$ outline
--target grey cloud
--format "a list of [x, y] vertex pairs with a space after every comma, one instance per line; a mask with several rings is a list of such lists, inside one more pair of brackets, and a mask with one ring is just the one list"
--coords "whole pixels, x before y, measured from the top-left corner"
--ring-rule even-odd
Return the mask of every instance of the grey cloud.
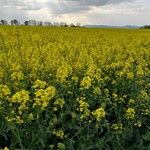
[[23, 20], [28, 19], [28, 12], [32, 10], [40, 10], [43, 6], [39, 4], [36, 0], [31, 1], [25, 0], [0, 0], [0, 19], [2, 19], [2, 18], [7, 20], [11, 20], [11, 19], [15, 18], [21, 21], [25, 21]]
[[11, 8], [25, 10], [38, 10], [42, 8], [42, 4], [41, 6], [39, 2], [38, 4], [38, 2], [33, 0], [32, 2], [30, 1], [31, 2], [24, 0], [1, 0], [0, 3], [1, 8]]
[[47, 2], [48, 7], [50, 7], [52, 9], [53, 13], [58, 14], [72, 13], [77, 12], [88, 10], [93, 6], [103, 6], [109, 4], [115, 4], [123, 2], [130, 2], [135, 0], [62, 0], [60, 1], [58, 2], [60, 3], [52, 2]]

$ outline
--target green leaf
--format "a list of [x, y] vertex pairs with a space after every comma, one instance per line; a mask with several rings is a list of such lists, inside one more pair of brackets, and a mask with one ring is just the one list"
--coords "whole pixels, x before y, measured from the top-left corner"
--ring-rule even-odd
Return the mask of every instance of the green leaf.
[[146, 141], [150, 141], [150, 131], [148, 131], [144, 136], [143, 134], [143, 139]]

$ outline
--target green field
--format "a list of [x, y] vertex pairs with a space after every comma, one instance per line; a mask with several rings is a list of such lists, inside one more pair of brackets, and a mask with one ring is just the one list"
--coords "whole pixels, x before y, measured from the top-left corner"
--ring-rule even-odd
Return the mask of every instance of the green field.
[[89, 150], [150, 150], [150, 30], [105, 29], [72, 28], [42, 27], [23, 27], [0, 26], [0, 149], [21, 150]]

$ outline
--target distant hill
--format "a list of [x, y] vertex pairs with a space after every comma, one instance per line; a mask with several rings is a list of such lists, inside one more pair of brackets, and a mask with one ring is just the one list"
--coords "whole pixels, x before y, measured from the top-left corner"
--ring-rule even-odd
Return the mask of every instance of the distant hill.
[[120, 26], [116, 26], [102, 25], [85, 25], [85, 27], [90, 28], [120, 28], [133, 29], [137, 29], [141, 27], [139, 26], [130, 25]]
[[150, 25], [146, 25], [141, 27], [139, 28], [141, 29], [150, 29]]

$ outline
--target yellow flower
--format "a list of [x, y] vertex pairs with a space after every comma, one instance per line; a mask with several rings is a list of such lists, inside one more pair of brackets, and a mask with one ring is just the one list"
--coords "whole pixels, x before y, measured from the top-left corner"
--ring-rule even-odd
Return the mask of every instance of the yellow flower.
[[54, 106], [58, 107], [63, 108], [63, 107], [65, 103], [64, 99], [59, 98], [54, 102]]
[[64, 135], [64, 131], [62, 130], [57, 130], [59, 131], [54, 130], [53, 133], [53, 135], [57, 136], [58, 138], [63, 139]]
[[79, 80], [77, 76], [74, 76], [71, 78], [74, 83], [78, 83], [78, 79]]
[[127, 75], [128, 80], [129, 79], [133, 79], [134, 78], [134, 74], [132, 72], [128, 72]]
[[0, 88], [0, 97], [4, 97], [10, 95], [11, 93], [11, 91], [7, 85], [2, 85], [1, 83]]
[[143, 124], [139, 121], [138, 120], [135, 124], [134, 122], [134, 126], [140, 128], [142, 125]]
[[22, 90], [18, 92], [12, 96], [11, 102], [16, 103], [24, 103], [25, 104], [28, 100], [29, 102], [30, 97], [29, 96], [29, 92], [25, 90]]
[[112, 93], [112, 96], [113, 98], [117, 98], [118, 96], [116, 93]]
[[79, 107], [76, 109], [82, 113], [82, 114], [80, 118], [83, 119], [89, 116], [90, 114], [90, 110], [88, 109], [89, 107], [89, 105], [86, 101], [85, 103], [85, 98], [82, 97], [77, 100], [79, 103]]
[[30, 98], [29, 96], [29, 92], [25, 90], [22, 90], [18, 92], [12, 96], [12, 97], [9, 101], [13, 103], [17, 103], [21, 104], [18, 106], [18, 110], [20, 115], [22, 114], [22, 110], [28, 109], [27, 105], [26, 105]]
[[88, 67], [87, 73], [86, 71], [86, 75], [92, 78], [95, 74], [96, 72], [96, 66], [92, 64]]
[[118, 81], [112, 80], [112, 84], [115, 85], [117, 82]]
[[130, 99], [128, 103], [128, 105], [131, 105], [135, 103], [135, 100], [134, 99]]
[[45, 89], [46, 90], [40, 89], [36, 90], [35, 95], [35, 99], [34, 97], [35, 102], [34, 102], [33, 106], [41, 106], [42, 110], [43, 109], [48, 106], [49, 101], [55, 96], [56, 92], [56, 91], [55, 87], [51, 86], [49, 86], [49, 87]]
[[49, 86], [45, 91], [46, 97], [47, 95], [50, 99], [54, 97], [56, 93], [56, 90], [54, 86]]
[[91, 87], [92, 83], [92, 79], [88, 76], [86, 77], [84, 77], [81, 82], [80, 85], [82, 90], [83, 89], [89, 89]]
[[32, 113], [30, 113], [28, 117], [29, 117], [29, 120], [33, 120], [34, 118]]
[[66, 149], [64, 144], [62, 143], [58, 143], [57, 146], [59, 150], [65, 150]]
[[141, 66], [138, 66], [137, 69], [137, 76], [140, 77], [144, 76], [144, 72]]
[[20, 116], [16, 116], [15, 121], [17, 124], [22, 124], [24, 122], [21, 118]]
[[10, 149], [6, 147], [2, 150], [8, 150]]
[[112, 124], [111, 128], [116, 131], [122, 130], [122, 125], [123, 127], [122, 123], [115, 123], [117, 124]]
[[92, 114], [95, 118], [98, 122], [99, 121], [103, 118], [104, 118], [106, 113], [105, 114], [105, 110], [101, 107], [92, 112]]
[[22, 71], [15, 71], [17, 72], [13, 72], [11, 75], [12, 80], [16, 80], [19, 81], [24, 79], [24, 73], [23, 75]]
[[33, 87], [35, 88], [44, 89], [47, 85], [48, 84], [44, 81], [38, 80], [36, 80]]
[[60, 82], [62, 83], [65, 82], [66, 78], [70, 75], [71, 75], [72, 71], [72, 69], [70, 65], [66, 64], [61, 66], [57, 69], [56, 75], [56, 79]]
[[132, 108], [128, 108], [126, 111], [126, 115], [127, 119], [133, 119], [135, 116], [135, 110]]
[[102, 92], [99, 87], [95, 87], [93, 93], [95, 95], [101, 95], [102, 93]]

